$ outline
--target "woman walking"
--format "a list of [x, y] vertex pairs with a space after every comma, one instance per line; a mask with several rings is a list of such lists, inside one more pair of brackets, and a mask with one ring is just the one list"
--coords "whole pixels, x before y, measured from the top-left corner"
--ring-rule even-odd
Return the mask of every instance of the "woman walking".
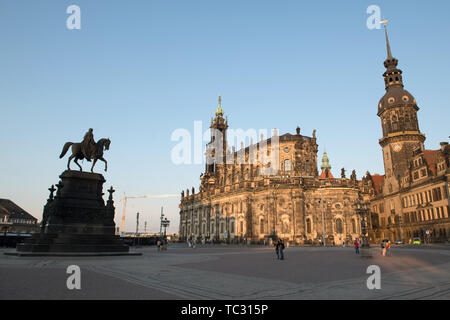
[[354, 244], [356, 254], [359, 254], [359, 243], [358, 239], [355, 239]]

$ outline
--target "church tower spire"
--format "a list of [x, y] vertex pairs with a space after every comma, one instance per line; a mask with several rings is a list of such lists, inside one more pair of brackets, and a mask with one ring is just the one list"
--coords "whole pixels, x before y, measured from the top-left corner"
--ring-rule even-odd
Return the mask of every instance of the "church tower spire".
[[326, 151], [324, 151], [322, 159], [322, 166], [321, 164], [322, 174], [321, 172], [320, 178], [327, 178], [334, 179], [333, 175], [331, 173], [331, 166], [329, 162], [329, 159], [327, 155]]
[[219, 94], [218, 102], [218, 106], [215, 112], [216, 117], [221, 116], [219, 117], [223, 117], [224, 113], [224, 110], [222, 108], [221, 95]]
[[383, 75], [385, 82], [385, 89], [387, 90], [392, 87], [403, 87], [402, 71], [397, 68], [398, 64], [398, 60], [392, 56], [392, 53], [389, 40], [387, 29], [387, 20], [381, 21], [384, 25], [387, 53], [387, 57], [385, 61], [384, 60], [384, 65], [387, 70]]
[[378, 115], [381, 120], [383, 135], [379, 142], [383, 150], [383, 155], [385, 167], [385, 183], [384, 192], [389, 193], [395, 192], [399, 190], [401, 184], [401, 180], [408, 175], [409, 162], [414, 151], [418, 149], [423, 149], [423, 143], [426, 137], [420, 132], [418, 123], [417, 112], [419, 108], [416, 103], [415, 99], [404, 87], [402, 75], [403, 72], [397, 68], [398, 64], [398, 60], [393, 57], [392, 53], [386, 24], [387, 20], [383, 20], [386, 41], [387, 57], [383, 64], [386, 69], [383, 75], [386, 93], [381, 99], [378, 106]]
[[383, 20], [382, 23], [384, 24], [385, 34], [387, 50], [388, 59], [392, 59], [392, 55], [389, 41], [387, 30], [387, 20]]
[[216, 172], [222, 175], [226, 169], [224, 165], [226, 160], [227, 144], [227, 139], [228, 119], [224, 117], [224, 111], [222, 107], [222, 99], [219, 93], [218, 105], [215, 111], [215, 117], [211, 120], [211, 124], [210, 128], [211, 132], [211, 139], [207, 146], [206, 154], [207, 158], [206, 172]]

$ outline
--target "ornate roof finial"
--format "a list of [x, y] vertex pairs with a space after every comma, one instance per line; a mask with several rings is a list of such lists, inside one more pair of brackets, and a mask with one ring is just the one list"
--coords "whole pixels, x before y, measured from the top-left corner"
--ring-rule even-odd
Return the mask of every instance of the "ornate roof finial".
[[113, 194], [115, 191], [112, 185], [110, 188], [111, 189], [106, 190], [109, 192], [109, 201], [112, 201], [113, 199]]
[[215, 115], [218, 116], [222, 117], [224, 114], [224, 110], [222, 109], [221, 102], [221, 95], [219, 92], [218, 105], [218, 106], [215, 112]]
[[328, 169], [328, 171], [331, 170], [331, 165], [329, 163], [329, 159], [325, 150], [322, 158], [322, 164], [321, 169], [324, 170]]
[[54, 193], [56, 190], [54, 187], [54, 185], [52, 185], [51, 188], [48, 189], [50, 192], [49, 200], [53, 200], [54, 198]]

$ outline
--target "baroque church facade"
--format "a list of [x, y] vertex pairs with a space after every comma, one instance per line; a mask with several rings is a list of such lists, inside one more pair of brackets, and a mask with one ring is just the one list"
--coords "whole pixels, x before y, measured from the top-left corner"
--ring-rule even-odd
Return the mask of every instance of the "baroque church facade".
[[[220, 96], [215, 116], [211, 121], [211, 140], [206, 149], [206, 164], [198, 192], [193, 188], [181, 193], [179, 234], [182, 240], [192, 238], [216, 241], [261, 243], [276, 238], [281, 238], [294, 244], [317, 244], [323, 241], [327, 244], [341, 244], [361, 237], [363, 226], [367, 227], [369, 241], [378, 242], [386, 238], [391, 240], [402, 239], [406, 241], [418, 236], [423, 240], [447, 240], [450, 236], [449, 201], [449, 185], [450, 171], [449, 160], [450, 148], [448, 143], [441, 143], [440, 150], [424, 150], [425, 136], [419, 129], [417, 113], [419, 109], [415, 99], [403, 86], [402, 71], [397, 68], [398, 60], [392, 57], [387, 32], [386, 39], [388, 56], [384, 64], [386, 71], [384, 75], [386, 93], [378, 104], [378, 115], [381, 120], [383, 136], [379, 142], [382, 148], [385, 171], [384, 175], [366, 173], [362, 180], [357, 180], [355, 171], [347, 178], [342, 168], [340, 178], [333, 178], [327, 154], [323, 155], [320, 175], [317, 164], [317, 140], [315, 130], [311, 136], [302, 135], [299, 128], [292, 134], [278, 135], [275, 129], [272, 137], [249, 145], [246, 149], [242, 144], [240, 150], [230, 149], [227, 139], [228, 120], [224, 115]], [[357, 204], [366, 203], [369, 209], [363, 212], [357, 209]]]
[[[227, 139], [228, 120], [224, 115], [219, 96], [219, 103], [211, 124], [212, 132], [217, 131], [219, 135], [212, 135], [211, 140], [206, 149], [207, 160], [204, 173], [202, 173], [199, 193], [193, 188], [182, 192], [180, 207], [180, 238], [184, 240], [189, 238], [208, 239], [215, 241], [262, 243], [274, 238], [282, 238], [287, 241], [299, 244], [310, 243], [319, 243], [323, 238], [330, 243], [334, 242], [351, 241], [361, 235], [361, 217], [355, 210], [355, 204], [362, 196], [367, 202], [370, 196], [367, 181], [357, 181], [355, 172], [347, 179], [343, 171], [341, 178], [336, 179], [332, 176], [327, 154], [323, 156], [320, 176], [317, 166], [317, 139], [314, 131], [311, 137], [302, 135], [298, 127], [295, 134], [286, 134], [279, 136], [275, 129], [272, 137], [236, 151], [229, 149]], [[219, 151], [223, 157], [216, 156]]]

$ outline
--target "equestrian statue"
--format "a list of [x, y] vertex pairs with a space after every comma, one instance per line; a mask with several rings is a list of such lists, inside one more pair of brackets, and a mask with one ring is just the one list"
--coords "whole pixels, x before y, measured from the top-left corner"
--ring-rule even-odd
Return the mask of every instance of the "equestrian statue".
[[91, 127], [87, 133], [86, 133], [82, 142], [78, 143], [67, 142], [64, 146], [62, 151], [60, 155], [60, 159], [64, 157], [71, 146], [72, 146], [72, 155], [69, 157], [67, 166], [70, 171], [70, 163], [72, 158], [82, 172], [82, 168], [78, 162], [78, 160], [86, 159], [88, 161], [94, 160], [91, 169], [92, 174], [97, 160], [102, 160], [105, 164], [105, 173], [107, 170], [107, 161], [103, 158], [103, 154], [104, 150], [109, 150], [110, 143], [111, 143], [110, 139], [101, 139], [95, 142], [93, 134], [93, 130]]

